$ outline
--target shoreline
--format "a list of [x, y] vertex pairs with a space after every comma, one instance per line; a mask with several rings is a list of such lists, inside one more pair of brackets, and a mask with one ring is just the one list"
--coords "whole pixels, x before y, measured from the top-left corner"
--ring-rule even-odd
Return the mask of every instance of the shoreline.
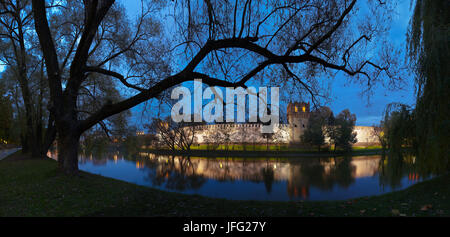
[[363, 149], [345, 153], [346, 152], [316, 152], [312, 151], [308, 152], [296, 151], [253, 151], [231, 150], [217, 150], [213, 151], [209, 150], [194, 150], [186, 151], [180, 150], [152, 149], [142, 149], [142, 152], [146, 152], [157, 155], [164, 155], [187, 156], [210, 157], [232, 157], [255, 158], [261, 158], [282, 157], [286, 158], [315, 157], [319, 157], [323, 158], [325, 157], [348, 156], [378, 155], [382, 155], [383, 151], [380, 147], [376, 149]]
[[33, 159], [26, 155], [16, 152], [0, 162], [0, 185], [3, 189], [0, 207], [0, 216], [160, 216], [259, 216], [279, 217], [284, 216], [323, 216], [334, 217], [352, 216], [356, 217], [365, 216], [450, 216], [450, 187], [448, 183], [450, 178], [448, 174], [427, 180], [402, 190], [380, 195], [364, 197], [339, 201], [239, 201], [170, 192], [160, 190], [80, 171], [79, 176], [68, 176], [61, 173], [57, 167], [57, 162], [49, 159]]

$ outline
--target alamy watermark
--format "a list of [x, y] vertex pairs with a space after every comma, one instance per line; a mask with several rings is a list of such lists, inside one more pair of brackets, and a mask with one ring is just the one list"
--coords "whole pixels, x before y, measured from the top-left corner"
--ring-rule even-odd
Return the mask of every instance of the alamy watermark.
[[[192, 122], [191, 119], [193, 113], [193, 122], [200, 122], [204, 121], [208, 123], [215, 122], [223, 122], [224, 104], [225, 106], [226, 117], [225, 119], [227, 123], [235, 122], [235, 113], [236, 111], [237, 122], [242, 123], [246, 121], [246, 98], [248, 98], [248, 122], [263, 122], [261, 133], [273, 133], [274, 124], [279, 124], [279, 87], [270, 87], [270, 103], [268, 103], [268, 87], [259, 87], [257, 92], [256, 87], [247, 87], [246, 89], [242, 87], [226, 87], [226, 96], [224, 101], [223, 93], [220, 87], [207, 87], [203, 92], [202, 81], [197, 78], [194, 82], [193, 108], [194, 110], [191, 114], [192, 98], [189, 88], [180, 86], [173, 89], [171, 95], [171, 99], [178, 100], [173, 106], [171, 110], [171, 117], [174, 122]], [[211, 101], [203, 107], [203, 99]], [[235, 103], [237, 107], [235, 111]]]

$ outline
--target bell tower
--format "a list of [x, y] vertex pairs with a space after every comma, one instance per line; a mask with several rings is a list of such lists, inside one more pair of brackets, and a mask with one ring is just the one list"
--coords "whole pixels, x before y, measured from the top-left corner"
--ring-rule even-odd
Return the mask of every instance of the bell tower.
[[310, 103], [300, 102], [290, 102], [287, 107], [287, 116], [288, 122], [291, 132], [291, 142], [295, 143], [299, 143], [301, 141], [300, 137], [306, 129], [308, 121], [310, 114]]

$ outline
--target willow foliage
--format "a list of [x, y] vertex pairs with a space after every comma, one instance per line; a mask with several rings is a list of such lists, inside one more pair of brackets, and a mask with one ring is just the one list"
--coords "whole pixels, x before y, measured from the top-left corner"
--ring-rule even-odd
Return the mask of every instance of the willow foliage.
[[419, 162], [431, 164], [434, 171], [444, 171], [450, 169], [449, 147], [450, 139], [450, 57], [450, 1], [446, 0], [416, 0], [413, 14], [408, 31], [408, 53], [412, 68], [415, 73], [415, 79], [417, 94], [417, 102], [415, 111], [418, 145], [417, 154]]
[[387, 106], [385, 113], [383, 122], [384, 130], [384, 136], [391, 152], [395, 154], [401, 154], [406, 150], [402, 148], [417, 148], [416, 135], [415, 130], [415, 122], [414, 113], [412, 109], [408, 106], [403, 104], [396, 103], [392, 103]]

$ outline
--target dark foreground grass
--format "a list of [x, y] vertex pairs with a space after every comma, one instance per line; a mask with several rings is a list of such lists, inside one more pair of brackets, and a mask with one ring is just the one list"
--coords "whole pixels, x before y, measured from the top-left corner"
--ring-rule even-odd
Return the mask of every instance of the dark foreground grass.
[[32, 160], [23, 155], [16, 153], [0, 162], [0, 216], [450, 216], [450, 175], [439, 177], [413, 186], [405, 190], [379, 196], [341, 201], [313, 202], [299, 202], [234, 201], [179, 194], [161, 191], [91, 174], [81, 172], [80, 177], [68, 177], [58, 172], [55, 161], [49, 159], [45, 160]]

